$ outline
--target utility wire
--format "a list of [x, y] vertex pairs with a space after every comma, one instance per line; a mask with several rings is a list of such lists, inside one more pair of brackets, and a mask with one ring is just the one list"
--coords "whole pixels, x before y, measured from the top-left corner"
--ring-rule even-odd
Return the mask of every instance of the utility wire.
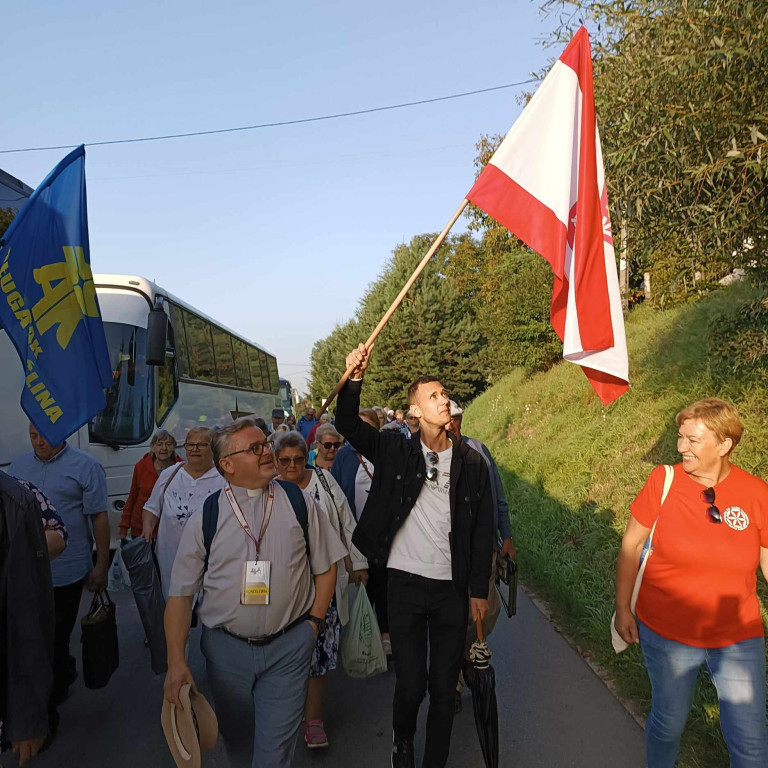
[[[466, 97], [534, 83], [537, 80], [533, 78], [528, 80], [427, 99], [359, 110], [305, 118], [272, 122], [253, 125], [201, 131], [122, 139], [100, 141], [85, 143], [85, 146], [101, 146], [156, 141], [248, 131], [274, 127], [279, 127], [338, 119], [417, 106]], [[76, 147], [80, 144], [4, 149], [0, 150], [1, 154], [71, 149]]]

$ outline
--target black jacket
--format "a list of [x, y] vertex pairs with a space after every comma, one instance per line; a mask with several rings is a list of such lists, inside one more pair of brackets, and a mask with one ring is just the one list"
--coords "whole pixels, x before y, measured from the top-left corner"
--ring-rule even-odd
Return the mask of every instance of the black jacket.
[[51, 690], [54, 628], [53, 590], [50, 566], [40, 507], [32, 494], [5, 473], [0, 472], [0, 717], [3, 721], [2, 740], [15, 742], [43, 736], [48, 732], [48, 701]]
[[[426, 468], [419, 432], [408, 439], [397, 430], [378, 431], [358, 417], [361, 382], [348, 381], [339, 393], [335, 424], [340, 433], [374, 464], [374, 472], [369, 496], [353, 536], [353, 543], [373, 564], [386, 565], [392, 540], [413, 507], [424, 483]], [[449, 492], [451, 523], [450, 541], [453, 583], [460, 592], [469, 589], [471, 597], [487, 599], [492, 557], [495, 525], [489, 476], [485, 460], [466, 443], [454, 440], [449, 432], [453, 444]]]

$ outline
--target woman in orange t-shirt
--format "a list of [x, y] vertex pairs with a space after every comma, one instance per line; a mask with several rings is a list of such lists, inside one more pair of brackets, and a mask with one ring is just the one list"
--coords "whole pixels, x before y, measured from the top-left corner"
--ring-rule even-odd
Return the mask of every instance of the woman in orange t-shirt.
[[[677, 414], [679, 463], [674, 468], [674, 477], [662, 508], [665, 471], [661, 466], [655, 468], [631, 506], [631, 514], [618, 557], [616, 587], [616, 629], [627, 643], [640, 643], [652, 688], [652, 704], [645, 731], [647, 768], [673, 768], [692, 700], [699, 668], [704, 664], [719, 693], [721, 729], [729, 750], [732, 768], [768, 767], [768, 737], [766, 733], [766, 679], [764, 631], [756, 589], [757, 567], [768, 579], [768, 484], [731, 464], [730, 457], [744, 430], [735, 407], [714, 397], [695, 403]], [[658, 518], [651, 551], [633, 617], [629, 606], [643, 546]]]

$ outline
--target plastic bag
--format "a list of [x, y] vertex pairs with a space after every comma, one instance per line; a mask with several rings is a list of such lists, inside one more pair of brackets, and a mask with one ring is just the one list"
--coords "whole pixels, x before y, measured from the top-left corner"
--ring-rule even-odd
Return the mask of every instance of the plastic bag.
[[130, 586], [130, 582], [126, 583], [126, 579], [127, 571], [124, 566], [122, 560], [121, 551], [119, 547], [116, 551], [109, 569], [109, 579], [107, 589], [113, 592], [119, 591], [124, 589], [128, 586]]
[[365, 587], [360, 586], [350, 614], [349, 622], [342, 632], [341, 645], [342, 665], [348, 676], [355, 678], [366, 678], [387, 671], [386, 655], [383, 648], [381, 636], [375, 614], [369, 601]]

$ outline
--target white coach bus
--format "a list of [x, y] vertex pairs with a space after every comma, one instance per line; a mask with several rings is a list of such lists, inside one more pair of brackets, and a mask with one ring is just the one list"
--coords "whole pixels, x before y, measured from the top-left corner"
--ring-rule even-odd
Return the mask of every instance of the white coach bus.
[[[210, 318], [143, 277], [101, 274], [94, 276], [115, 382], [106, 393], [106, 407], [67, 441], [92, 455], [105, 469], [108, 483], [110, 528], [114, 547], [121, 513], [129, 491], [134, 466], [147, 451], [152, 434], [160, 428], [170, 431], [180, 444], [191, 427], [224, 425], [240, 415], [253, 414], [269, 421], [272, 409], [281, 406], [277, 361], [273, 355]], [[6, 469], [14, 457], [30, 449], [27, 419], [19, 404], [23, 383], [22, 365], [6, 333], [0, 330], [0, 413], [2, 417], [0, 436], [0, 468]]]

